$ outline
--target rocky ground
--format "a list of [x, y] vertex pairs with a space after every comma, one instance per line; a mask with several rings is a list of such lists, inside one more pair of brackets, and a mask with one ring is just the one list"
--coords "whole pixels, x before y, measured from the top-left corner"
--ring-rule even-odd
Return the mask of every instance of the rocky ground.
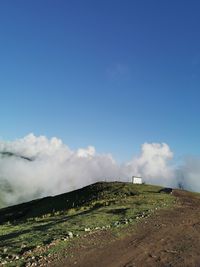
[[85, 267], [134, 267], [151, 266], [164, 267], [171, 266], [190, 267], [194, 266], [199, 267], [200, 265], [200, 200], [199, 196], [184, 191], [174, 190], [172, 194], [178, 198], [178, 205], [172, 210], [164, 210], [156, 212], [154, 215], [144, 219], [131, 229], [131, 225], [127, 229], [127, 235], [118, 238], [112, 234], [109, 230], [101, 231], [94, 233], [80, 239], [75, 246], [68, 249], [64, 258], [55, 263], [49, 265], [54, 266], [63, 266], [70, 267], [74, 266]]
[[[46, 214], [46, 208], [49, 209], [49, 199], [29, 203], [17, 206], [19, 212], [28, 206], [31, 214], [27, 219], [14, 222], [6, 222], [1, 225], [0, 244], [0, 266], [17, 267], [28, 266], [70, 267], [74, 266], [85, 267], [124, 267], [161, 266], [165, 267], [174, 266], [187, 267], [200, 266], [200, 195], [180, 190], [175, 190], [163, 193], [158, 187], [146, 185], [136, 186], [129, 184], [116, 183], [112, 184], [98, 184], [81, 190], [87, 190], [93, 196], [97, 196], [98, 188], [102, 189], [101, 195], [76, 208]], [[63, 204], [63, 198], [72, 199], [71, 194], [56, 197], [53, 204]], [[2, 214], [8, 216], [10, 211], [12, 216], [16, 208], [12, 207], [7, 210], [2, 210]], [[33, 211], [44, 212], [42, 216], [33, 218]], [[32, 208], [32, 204], [37, 205]]]

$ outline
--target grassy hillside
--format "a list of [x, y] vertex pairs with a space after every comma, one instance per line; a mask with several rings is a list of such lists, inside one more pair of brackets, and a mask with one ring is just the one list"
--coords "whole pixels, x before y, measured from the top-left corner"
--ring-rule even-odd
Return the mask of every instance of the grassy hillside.
[[[122, 183], [118, 182], [108, 183], [103, 182], [91, 185], [75, 191], [53, 197], [49, 197], [6, 208], [0, 210], [0, 262], [4, 262], [8, 266], [16, 266], [16, 263], [22, 266], [33, 257], [35, 261], [39, 261], [41, 258], [49, 253], [57, 253], [70, 243], [72, 239], [75, 239], [88, 232], [104, 229], [119, 229], [147, 217], [157, 209], [169, 207], [173, 205], [174, 199], [172, 195], [160, 193], [161, 187], [146, 185], [136, 185], [129, 183]], [[45, 247], [45, 249], [36, 250], [38, 248]]]

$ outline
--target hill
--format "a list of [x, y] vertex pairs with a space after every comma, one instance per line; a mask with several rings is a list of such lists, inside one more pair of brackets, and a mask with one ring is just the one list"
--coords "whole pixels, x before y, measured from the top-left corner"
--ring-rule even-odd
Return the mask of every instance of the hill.
[[171, 208], [175, 205], [176, 199], [172, 194], [162, 194], [162, 187], [147, 185], [136, 185], [129, 183], [114, 182], [112, 183], [101, 182], [87, 186], [81, 189], [71, 192], [52, 197], [48, 197], [17, 205], [10, 207], [4, 208], [0, 210], [0, 262], [8, 266], [33, 266], [30, 264], [47, 265], [52, 261], [56, 261], [60, 258], [64, 257], [66, 248], [70, 247], [84, 237], [96, 232], [101, 232], [108, 231], [116, 237], [127, 231], [128, 227], [134, 227], [138, 221], [148, 218], [157, 211]]
[[[98, 235], [93, 234], [90, 238], [85, 237], [79, 242], [79, 246], [66, 250], [69, 254], [74, 256], [58, 263], [57, 267], [62, 265], [68, 267], [76, 266], [81, 267], [86, 267], [91, 266], [100, 267], [104, 266], [109, 267], [138, 267], [142, 266], [147, 267], [164, 267], [168, 266], [173, 267], [198, 267], [200, 262], [200, 256], [199, 252], [200, 242], [200, 223], [199, 219], [200, 207], [200, 194], [196, 194], [180, 190], [173, 190], [172, 194], [176, 201], [171, 209], [162, 209], [158, 210], [148, 218], [144, 218], [134, 225], [130, 225], [124, 229], [120, 229], [120, 238], [115, 238], [107, 231]], [[92, 242], [93, 246], [89, 246]]]

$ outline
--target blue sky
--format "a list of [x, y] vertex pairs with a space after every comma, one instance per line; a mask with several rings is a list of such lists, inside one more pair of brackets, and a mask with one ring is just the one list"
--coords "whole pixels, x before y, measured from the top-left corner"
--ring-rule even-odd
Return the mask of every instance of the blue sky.
[[84, 147], [88, 145], [94, 145], [99, 152], [110, 152], [120, 161], [126, 160], [139, 151], [141, 144], [145, 142], [165, 142], [169, 144], [177, 158], [190, 154], [199, 155], [199, 147], [200, 125], [199, 121], [200, 109], [200, 33], [200, 1], [147, 1], [140, 0], [130, 1], [109, 0], [95, 1], [91, 0], [61, 1], [42, 0], [18, 1], [0, 1], [0, 135], [2, 139], [8, 140], [22, 137], [31, 132], [37, 135], [55, 136], [60, 138], [72, 148]]

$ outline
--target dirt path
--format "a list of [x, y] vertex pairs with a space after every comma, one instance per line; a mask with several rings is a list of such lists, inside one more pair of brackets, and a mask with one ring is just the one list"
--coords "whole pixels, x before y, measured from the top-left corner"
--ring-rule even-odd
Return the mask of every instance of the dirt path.
[[179, 200], [180, 204], [176, 209], [170, 211], [164, 210], [159, 212], [154, 216], [150, 217], [148, 220], [144, 219], [143, 223], [139, 223], [135, 230], [131, 235], [119, 240], [117, 240], [105, 246], [101, 247], [101, 240], [109, 239], [109, 234], [105, 232], [93, 237], [93, 246], [87, 247], [89, 246], [76, 248], [73, 259], [65, 261], [62, 265], [66, 267], [70, 267], [74, 266], [81, 267], [133, 267], [152, 266], [157, 267], [162, 266], [166, 267], [173, 266], [178, 266], [182, 267], [186, 266], [191, 267], [195, 266], [200, 267], [200, 198], [184, 191], [174, 190], [173, 193]]

